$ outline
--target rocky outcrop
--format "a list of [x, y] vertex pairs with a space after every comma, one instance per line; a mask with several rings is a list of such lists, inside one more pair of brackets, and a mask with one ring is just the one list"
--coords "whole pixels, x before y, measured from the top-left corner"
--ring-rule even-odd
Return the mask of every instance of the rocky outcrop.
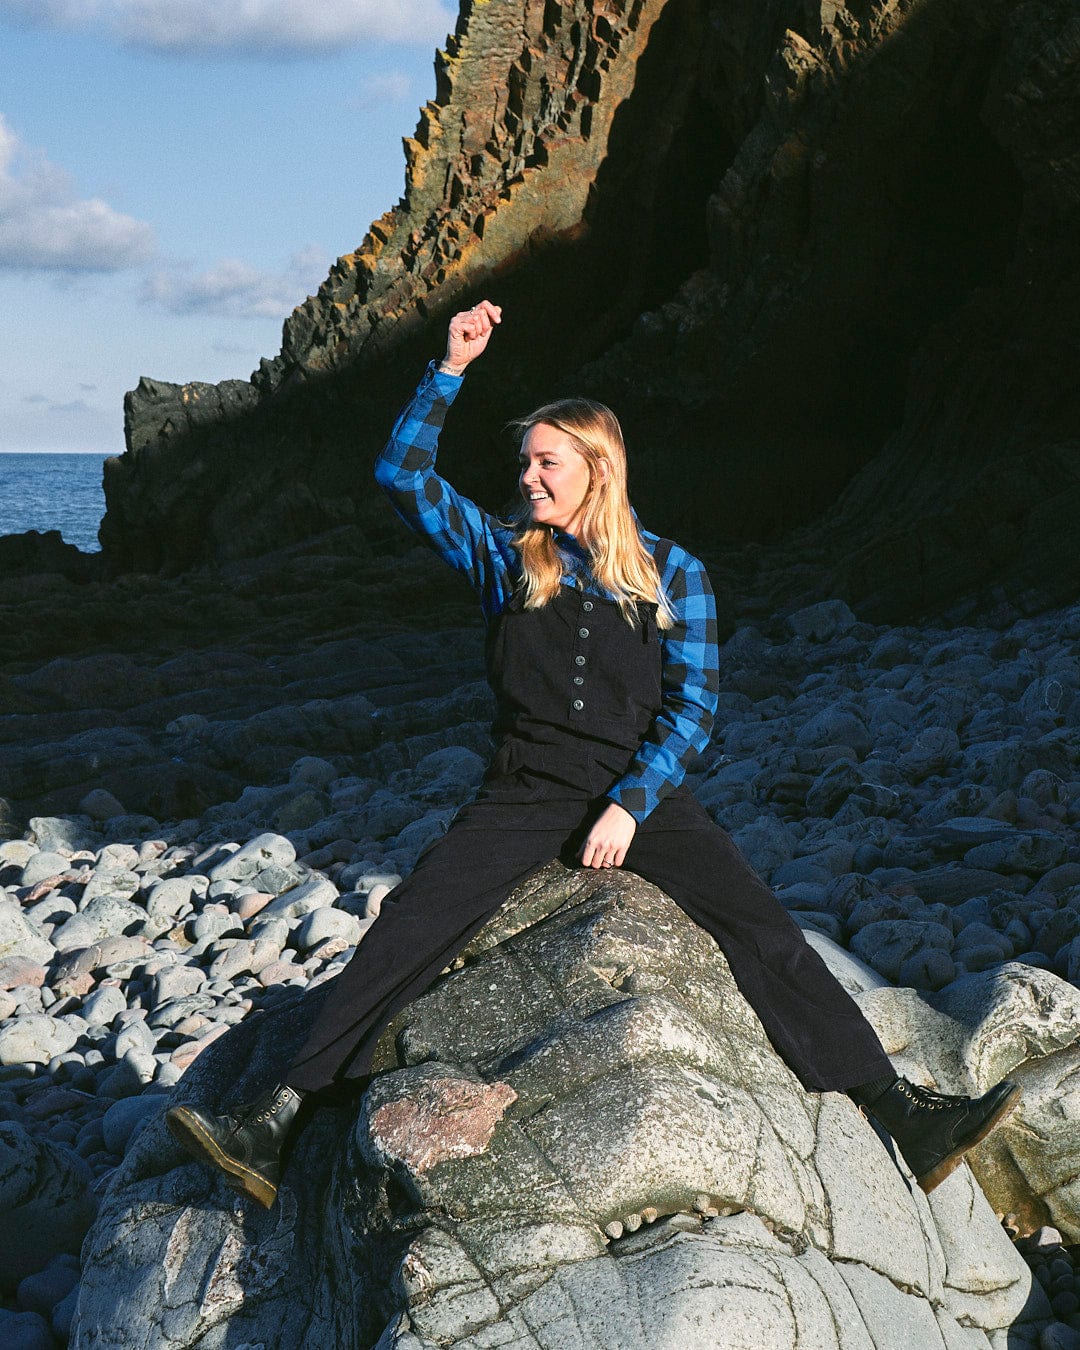
[[[628, 1347], [675, 1343], [739, 1346], [1011, 1345], [1027, 1323], [1049, 1317], [1048, 1303], [964, 1167], [927, 1198], [843, 1094], [807, 1095], [769, 1046], [712, 940], [656, 890], [628, 873], [605, 878], [552, 865], [504, 906], [441, 980], [398, 1017], [379, 1044], [376, 1077], [359, 1107], [322, 1110], [298, 1140], [276, 1209], [258, 1213], [177, 1152], [158, 1117], [145, 1124], [110, 1185], [88, 1242], [73, 1346], [103, 1345], [109, 1327], [128, 1326], [132, 1345], [187, 1346], [234, 1341], [293, 1346], [564, 1346], [578, 1337]], [[291, 1013], [252, 1017], [201, 1056], [176, 1098], [216, 1103], [248, 1094], [305, 1033], [311, 998]]]
[[774, 608], [839, 594], [868, 617], [891, 619], [935, 608], [1013, 616], [1068, 599], [1080, 578], [1070, 540], [1080, 476], [1073, 356], [1077, 339], [1078, 23], [1071, 1], [881, 0], [849, 5], [668, 0], [517, 0], [496, 6], [465, 1], [446, 51], [436, 54], [436, 90], [406, 146], [406, 193], [286, 322], [281, 352], [246, 382], [174, 386], [144, 379], [127, 400], [127, 454], [107, 463], [104, 546], [112, 568], [180, 568], [265, 549], [346, 522], [381, 545], [389, 534], [367, 470], [397, 404], [441, 343], [447, 314], [485, 293], [504, 305], [505, 322], [458, 404], [445, 442], [456, 482], [495, 508], [512, 489], [494, 434], [502, 420], [560, 391], [594, 393], [621, 413], [634, 457], [636, 503], [650, 525], [741, 553], [742, 589]]

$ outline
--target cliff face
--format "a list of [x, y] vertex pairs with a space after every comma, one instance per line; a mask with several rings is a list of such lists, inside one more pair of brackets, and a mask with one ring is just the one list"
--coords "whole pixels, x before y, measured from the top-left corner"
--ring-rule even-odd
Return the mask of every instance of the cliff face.
[[887, 0], [849, 4], [736, 0], [508, 0], [498, 5], [464, 2], [455, 33], [436, 60], [436, 92], [406, 148], [406, 193], [286, 323], [281, 353], [246, 382], [180, 387], [143, 380], [126, 401], [128, 453], [107, 464], [103, 546], [114, 569], [172, 569], [252, 553], [349, 521], [377, 545], [392, 531], [370, 481], [369, 463], [427, 357], [440, 353], [448, 314], [486, 294], [505, 307], [505, 324], [468, 380], [443, 443], [448, 474], [466, 491], [497, 508], [513, 488], [499, 423], [558, 392], [585, 392], [611, 403], [623, 420], [634, 461], [634, 498], [645, 522], [741, 562], [748, 587], [770, 608], [835, 593], [878, 620], [939, 607], [1007, 613], [1063, 601], [1080, 581], [1072, 528], [1080, 487], [1080, 404], [1074, 373], [1080, 309], [1076, 208], [1080, 187], [1080, 15], [1070, 0]]

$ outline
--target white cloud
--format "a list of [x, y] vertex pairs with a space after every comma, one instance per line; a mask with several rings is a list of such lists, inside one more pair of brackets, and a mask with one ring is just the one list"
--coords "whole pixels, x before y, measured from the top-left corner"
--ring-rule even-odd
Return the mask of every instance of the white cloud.
[[409, 76], [402, 71], [386, 70], [376, 72], [361, 80], [357, 92], [347, 96], [343, 102], [351, 111], [367, 112], [382, 104], [409, 101], [418, 102]]
[[400, 71], [385, 71], [374, 74], [363, 82], [361, 96], [363, 103], [399, 100], [408, 98], [411, 92], [411, 81], [405, 73]]
[[277, 272], [262, 270], [242, 260], [226, 259], [197, 274], [182, 266], [169, 270], [157, 270], [146, 279], [143, 298], [177, 314], [200, 313], [218, 314], [242, 318], [283, 318], [310, 293], [314, 292], [325, 277], [331, 260], [317, 246], [310, 246], [293, 256], [285, 268]]
[[116, 211], [101, 199], [80, 199], [68, 174], [39, 154], [28, 153], [0, 114], [0, 267], [56, 270], [74, 272], [113, 271], [144, 263], [153, 252], [153, 231], [149, 225]]
[[441, 42], [455, 24], [456, 10], [440, 0], [0, 0], [0, 16], [27, 26], [102, 30], [131, 45], [182, 56], [225, 54], [264, 56], [292, 56], [328, 53], [367, 40], [429, 44]]
[[64, 402], [55, 400], [42, 393], [36, 393], [23, 396], [23, 402], [30, 405], [41, 408], [48, 413], [65, 415], [84, 414], [92, 411], [91, 405], [84, 399], [76, 399]]

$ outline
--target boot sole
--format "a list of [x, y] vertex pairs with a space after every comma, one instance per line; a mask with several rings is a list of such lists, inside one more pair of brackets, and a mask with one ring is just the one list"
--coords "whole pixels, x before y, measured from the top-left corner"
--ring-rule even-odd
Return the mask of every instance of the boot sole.
[[1011, 1092], [1000, 1104], [996, 1111], [985, 1121], [978, 1131], [955, 1149], [931, 1170], [917, 1179], [919, 1186], [925, 1193], [929, 1193], [952, 1173], [961, 1163], [966, 1152], [980, 1142], [1003, 1120], [1015, 1110], [1021, 1100], [1022, 1092], [1020, 1085], [1016, 1085]]
[[185, 1107], [175, 1107], [166, 1112], [166, 1124], [176, 1141], [197, 1160], [208, 1164], [225, 1174], [225, 1180], [233, 1189], [255, 1200], [267, 1209], [271, 1208], [277, 1198], [277, 1187], [260, 1174], [225, 1153], [192, 1113]]

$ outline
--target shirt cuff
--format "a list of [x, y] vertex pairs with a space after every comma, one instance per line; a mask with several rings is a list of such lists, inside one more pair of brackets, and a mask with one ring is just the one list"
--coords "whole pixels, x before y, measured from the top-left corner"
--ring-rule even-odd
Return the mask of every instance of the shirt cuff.
[[648, 801], [644, 788], [636, 787], [620, 790], [620, 785], [616, 784], [606, 795], [607, 800], [618, 805], [630, 814], [639, 825], [645, 820], [657, 803]]
[[432, 359], [428, 365], [421, 383], [421, 388], [432, 385], [437, 393], [450, 403], [462, 386], [464, 375], [452, 375], [438, 370], [439, 360]]

